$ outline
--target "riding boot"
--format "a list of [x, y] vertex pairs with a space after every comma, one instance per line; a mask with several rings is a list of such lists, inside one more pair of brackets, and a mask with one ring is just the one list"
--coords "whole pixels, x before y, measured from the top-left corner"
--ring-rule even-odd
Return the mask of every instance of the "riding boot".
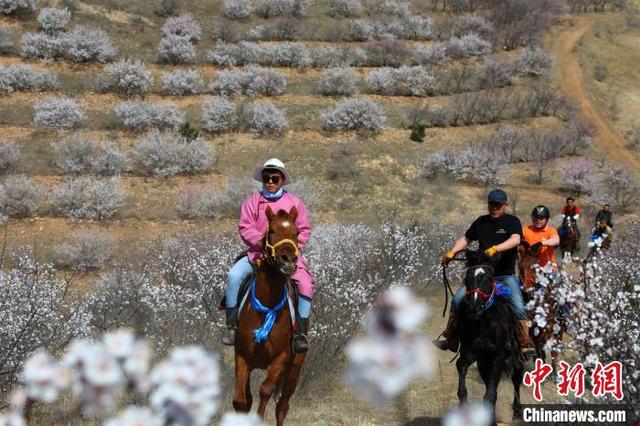
[[295, 353], [303, 353], [308, 351], [309, 347], [308, 332], [308, 328], [309, 322], [308, 318], [300, 318], [296, 328], [295, 334], [293, 340], [293, 349]]
[[438, 348], [442, 350], [449, 350], [453, 352], [457, 352], [459, 345], [459, 339], [455, 331], [455, 326], [456, 317], [454, 313], [450, 311], [448, 322], [446, 328], [441, 335], [445, 339], [441, 340], [436, 339], [432, 341], [434, 345]]
[[237, 320], [237, 307], [229, 308], [225, 308], [226, 322], [226, 328], [222, 338], [222, 342], [224, 345], [233, 346], [235, 343], [236, 330]]
[[529, 333], [529, 328], [527, 320], [520, 320], [516, 322], [516, 335], [521, 348], [521, 351], [525, 359], [529, 359], [535, 352], [535, 348], [530, 338]]

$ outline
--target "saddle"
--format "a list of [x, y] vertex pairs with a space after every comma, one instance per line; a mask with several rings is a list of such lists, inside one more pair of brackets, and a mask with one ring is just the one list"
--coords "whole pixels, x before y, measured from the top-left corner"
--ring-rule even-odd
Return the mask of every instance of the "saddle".
[[[237, 306], [234, 313], [236, 326], [239, 321], [239, 313], [241, 313], [243, 308], [246, 303], [250, 293], [251, 286], [256, 276], [255, 272], [253, 272], [244, 279], [240, 287], [238, 294], [238, 299], [240, 302]], [[288, 296], [287, 301], [289, 305], [292, 323], [295, 330], [299, 322], [299, 316], [297, 312], [297, 304], [293, 302], [298, 300], [298, 292], [295, 286], [288, 279], [287, 286]], [[218, 304], [218, 310], [224, 311], [226, 306], [226, 296], [223, 295]]]

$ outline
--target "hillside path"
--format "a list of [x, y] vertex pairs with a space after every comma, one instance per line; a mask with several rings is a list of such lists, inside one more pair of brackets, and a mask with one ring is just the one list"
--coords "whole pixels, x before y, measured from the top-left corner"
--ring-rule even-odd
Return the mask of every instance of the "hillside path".
[[547, 47], [555, 56], [556, 66], [560, 82], [560, 86], [564, 93], [576, 102], [583, 116], [591, 122], [596, 129], [595, 140], [599, 147], [609, 158], [615, 164], [626, 167], [630, 171], [636, 174], [640, 173], [640, 160], [625, 145], [624, 138], [618, 133], [610, 119], [605, 115], [591, 99], [586, 91], [582, 68], [580, 66], [579, 60], [573, 49], [576, 44], [592, 27], [598, 20], [607, 19], [607, 14], [599, 15], [583, 15], [572, 19], [570, 26], [558, 34], [547, 38]]

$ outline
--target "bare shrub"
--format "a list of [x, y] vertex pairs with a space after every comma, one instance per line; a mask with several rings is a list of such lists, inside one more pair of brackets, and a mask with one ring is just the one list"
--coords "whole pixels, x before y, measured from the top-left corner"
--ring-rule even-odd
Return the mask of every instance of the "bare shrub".
[[35, 0], [0, 0], [0, 14], [8, 15], [20, 12], [27, 11], [31, 11], [35, 10], [37, 4]]
[[266, 19], [279, 16], [295, 16], [299, 17], [304, 15], [308, 6], [314, 1], [312, 0], [255, 0], [255, 12], [260, 16]]
[[149, 127], [164, 128], [175, 128], [185, 122], [185, 115], [173, 105], [169, 104], [157, 104], [148, 102], [132, 101], [124, 101], [117, 105], [114, 110], [119, 119], [130, 129], [136, 131], [141, 131]]
[[330, 68], [324, 72], [318, 84], [318, 90], [322, 95], [329, 96], [333, 96], [344, 95], [349, 96], [357, 92], [357, 82], [358, 78], [356, 73], [350, 67], [342, 67], [340, 68]]
[[65, 217], [76, 220], [83, 219], [104, 220], [114, 217], [123, 203], [127, 193], [122, 187], [120, 179], [116, 177], [97, 179], [89, 177], [81, 177], [68, 180], [54, 189], [51, 195], [51, 203], [55, 212]]
[[147, 93], [150, 90], [153, 82], [153, 77], [142, 61], [136, 60], [122, 59], [122, 60], [106, 66], [103, 72], [98, 76], [95, 87], [99, 90], [107, 90], [111, 89], [127, 95]]
[[310, 64], [310, 56], [303, 42], [282, 42], [280, 43], [274, 43], [261, 47], [257, 55], [258, 61], [261, 65], [272, 66], [298, 68], [307, 68]]
[[367, 84], [372, 92], [378, 94], [404, 96], [418, 96], [433, 95], [436, 85], [436, 79], [433, 75], [429, 74], [423, 66], [402, 66], [398, 68], [390, 68], [388, 67], [380, 68], [370, 72], [366, 79]]
[[175, 15], [182, 3], [182, 0], [155, 0], [154, 2], [156, 6], [158, 13], [162, 16], [166, 16]]
[[128, 169], [128, 159], [125, 153], [113, 142], [101, 143], [93, 140], [85, 139], [77, 135], [70, 139], [58, 141], [54, 146], [54, 151], [56, 155], [56, 164], [61, 173], [68, 174], [78, 175], [91, 172], [100, 175], [109, 176], [118, 174]]
[[191, 62], [196, 57], [196, 51], [192, 42], [187, 37], [171, 34], [166, 36], [162, 37], [158, 48], [157, 57], [159, 62], [170, 64], [182, 64]]
[[165, 92], [172, 95], [185, 95], [198, 94], [202, 88], [203, 82], [201, 75], [196, 69], [187, 69], [185, 70], [179, 70], [172, 72], [165, 72], [162, 78], [163, 82], [162, 87]]
[[130, 168], [129, 159], [126, 153], [121, 150], [115, 142], [105, 142], [99, 146], [99, 150], [92, 160], [92, 170], [94, 174], [105, 176], [111, 176], [118, 175]]
[[483, 15], [475, 14], [465, 14], [460, 16], [459, 16], [455, 24], [454, 31], [455, 35], [463, 35], [471, 32], [483, 35], [487, 35], [493, 31], [493, 26]]
[[220, 71], [210, 86], [211, 90], [223, 96], [237, 95], [260, 96], [275, 96], [282, 95], [285, 91], [287, 83], [287, 79], [283, 73], [279, 71], [266, 68], [256, 67], [251, 66], [239, 71]]
[[262, 135], [278, 135], [282, 133], [287, 124], [287, 120], [285, 112], [269, 102], [264, 102], [262, 103], [253, 103], [246, 106], [244, 113], [249, 131], [255, 133]]
[[256, 192], [257, 188], [256, 182], [251, 180], [246, 179], [244, 180], [231, 180], [223, 190], [216, 190], [210, 187], [190, 186], [186, 187], [180, 197], [179, 211], [182, 216], [188, 218], [210, 218], [233, 217], [239, 212], [242, 202], [250, 195]]
[[494, 27], [498, 41], [505, 49], [510, 50], [521, 46], [534, 45], [538, 43], [544, 30], [550, 26], [554, 21], [556, 17], [564, 11], [564, 4], [556, 0], [542, 0], [534, 2], [523, 2], [516, 0], [506, 0], [495, 4], [491, 9], [490, 19]]
[[97, 61], [101, 63], [111, 62], [116, 56], [117, 52], [111, 39], [106, 32], [99, 28], [86, 25], [78, 25], [68, 34], [68, 56], [75, 62], [80, 62]]
[[506, 182], [507, 165], [498, 158], [486, 151], [474, 149], [459, 152], [449, 151], [444, 151], [434, 154], [425, 161], [421, 167], [421, 176], [425, 178], [431, 178], [439, 176], [444, 176], [452, 178], [456, 180], [470, 183], [489, 184], [502, 184]]
[[50, 7], [42, 8], [37, 18], [40, 29], [46, 32], [53, 33], [65, 30], [66, 27], [71, 18], [71, 13], [67, 8], [59, 9]]
[[223, 66], [241, 66], [256, 63], [259, 50], [253, 43], [246, 42], [234, 43], [228, 43], [218, 40], [214, 48], [207, 53], [207, 60], [212, 63]]
[[84, 109], [73, 100], [65, 97], [56, 97], [36, 102], [34, 106], [35, 113], [33, 120], [33, 124], [36, 129], [43, 132], [48, 132], [60, 130], [65, 130], [80, 127], [86, 119]]
[[164, 178], [178, 174], [193, 174], [205, 171], [210, 167], [214, 159], [214, 152], [202, 138], [188, 140], [174, 132], [164, 131], [153, 129], [138, 140], [133, 149], [134, 157], [144, 171], [158, 178]]
[[202, 29], [200, 25], [191, 14], [182, 14], [175, 17], [171, 17], [167, 19], [161, 30], [163, 38], [169, 38], [172, 36], [184, 37], [191, 42], [197, 42], [200, 38]]
[[532, 48], [526, 48], [521, 51], [516, 62], [516, 66], [519, 73], [526, 76], [540, 76], [545, 74], [549, 71], [553, 64], [553, 57], [549, 54], [540, 48], [536, 47]]
[[234, 19], [243, 19], [249, 17], [253, 11], [254, 6], [252, 0], [224, 0], [224, 13], [227, 18]]
[[210, 132], [217, 133], [236, 130], [238, 126], [238, 116], [235, 104], [234, 104], [224, 97], [216, 97], [207, 100], [203, 103], [202, 110], [202, 118], [203, 128]]
[[79, 175], [87, 172], [91, 170], [92, 162], [98, 151], [98, 143], [92, 140], [86, 139], [77, 136], [68, 140], [61, 140], [54, 144], [53, 148], [56, 156], [56, 165], [61, 173]]
[[328, 131], [345, 130], [355, 130], [363, 134], [368, 135], [380, 133], [385, 127], [386, 116], [383, 109], [374, 102], [368, 99], [348, 99], [340, 102], [333, 108], [327, 111], [322, 114], [323, 128]]
[[63, 58], [69, 45], [69, 40], [66, 34], [27, 33], [26, 33], [21, 37], [21, 53], [22, 57], [27, 58], [39, 59], [49, 61]]
[[422, 44], [416, 44], [413, 49], [413, 56], [416, 63], [424, 65], [433, 65], [446, 62], [450, 59], [447, 53], [447, 48], [444, 43], [437, 41], [427, 47]]
[[334, 17], [342, 16], [345, 17], [352, 17], [360, 15], [362, 12], [362, 4], [360, 0], [329, 0], [327, 5], [328, 15]]
[[81, 231], [74, 233], [71, 237], [54, 247], [54, 254], [59, 264], [84, 272], [101, 268], [106, 263], [113, 257], [114, 245], [116, 241], [115, 237], [104, 231]]
[[0, 173], [5, 173], [9, 171], [14, 168], [20, 159], [22, 155], [21, 149], [19, 145], [14, 142], [9, 142], [4, 140], [0, 140]]
[[373, 27], [368, 20], [362, 19], [353, 19], [348, 21], [348, 33], [351, 40], [356, 41], [367, 41], [373, 39]]
[[14, 52], [14, 33], [12, 29], [8, 27], [0, 27], [0, 54], [10, 54]]
[[454, 36], [449, 39], [447, 47], [447, 52], [450, 57], [455, 58], [464, 58], [474, 56], [481, 56], [489, 54], [492, 48], [491, 43], [483, 39], [475, 33], [469, 33], [460, 37]]
[[491, 87], [499, 87], [511, 85], [516, 70], [513, 63], [505, 60], [498, 60], [490, 58], [485, 58], [485, 59], [479, 70], [480, 77], [479, 82], [480, 87], [486, 88]]
[[30, 66], [17, 64], [7, 67], [0, 65], [0, 93], [9, 93], [15, 91], [46, 91], [58, 89], [59, 85], [57, 75], [47, 70], [39, 71], [35, 70]]
[[339, 66], [344, 66], [348, 64], [347, 51], [343, 49], [332, 46], [324, 46], [313, 48], [310, 52], [310, 56], [311, 66], [318, 68], [327, 68]]
[[367, 42], [365, 49], [368, 62], [370, 66], [387, 66], [396, 67], [401, 65], [405, 60], [408, 55], [409, 51], [402, 42], [395, 40], [390, 40], [386, 39]]
[[35, 183], [29, 178], [23, 175], [8, 176], [0, 186], [0, 209], [6, 216], [20, 218], [34, 216], [38, 211], [43, 198], [43, 190], [41, 186]]

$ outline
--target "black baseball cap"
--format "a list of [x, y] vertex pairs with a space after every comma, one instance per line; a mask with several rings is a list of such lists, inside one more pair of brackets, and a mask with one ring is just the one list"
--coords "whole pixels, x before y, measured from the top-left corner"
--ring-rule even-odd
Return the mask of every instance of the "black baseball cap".
[[488, 202], [491, 203], [496, 203], [503, 204], [507, 203], [507, 196], [506, 192], [500, 189], [493, 189], [495, 190], [490, 191], [488, 195]]

